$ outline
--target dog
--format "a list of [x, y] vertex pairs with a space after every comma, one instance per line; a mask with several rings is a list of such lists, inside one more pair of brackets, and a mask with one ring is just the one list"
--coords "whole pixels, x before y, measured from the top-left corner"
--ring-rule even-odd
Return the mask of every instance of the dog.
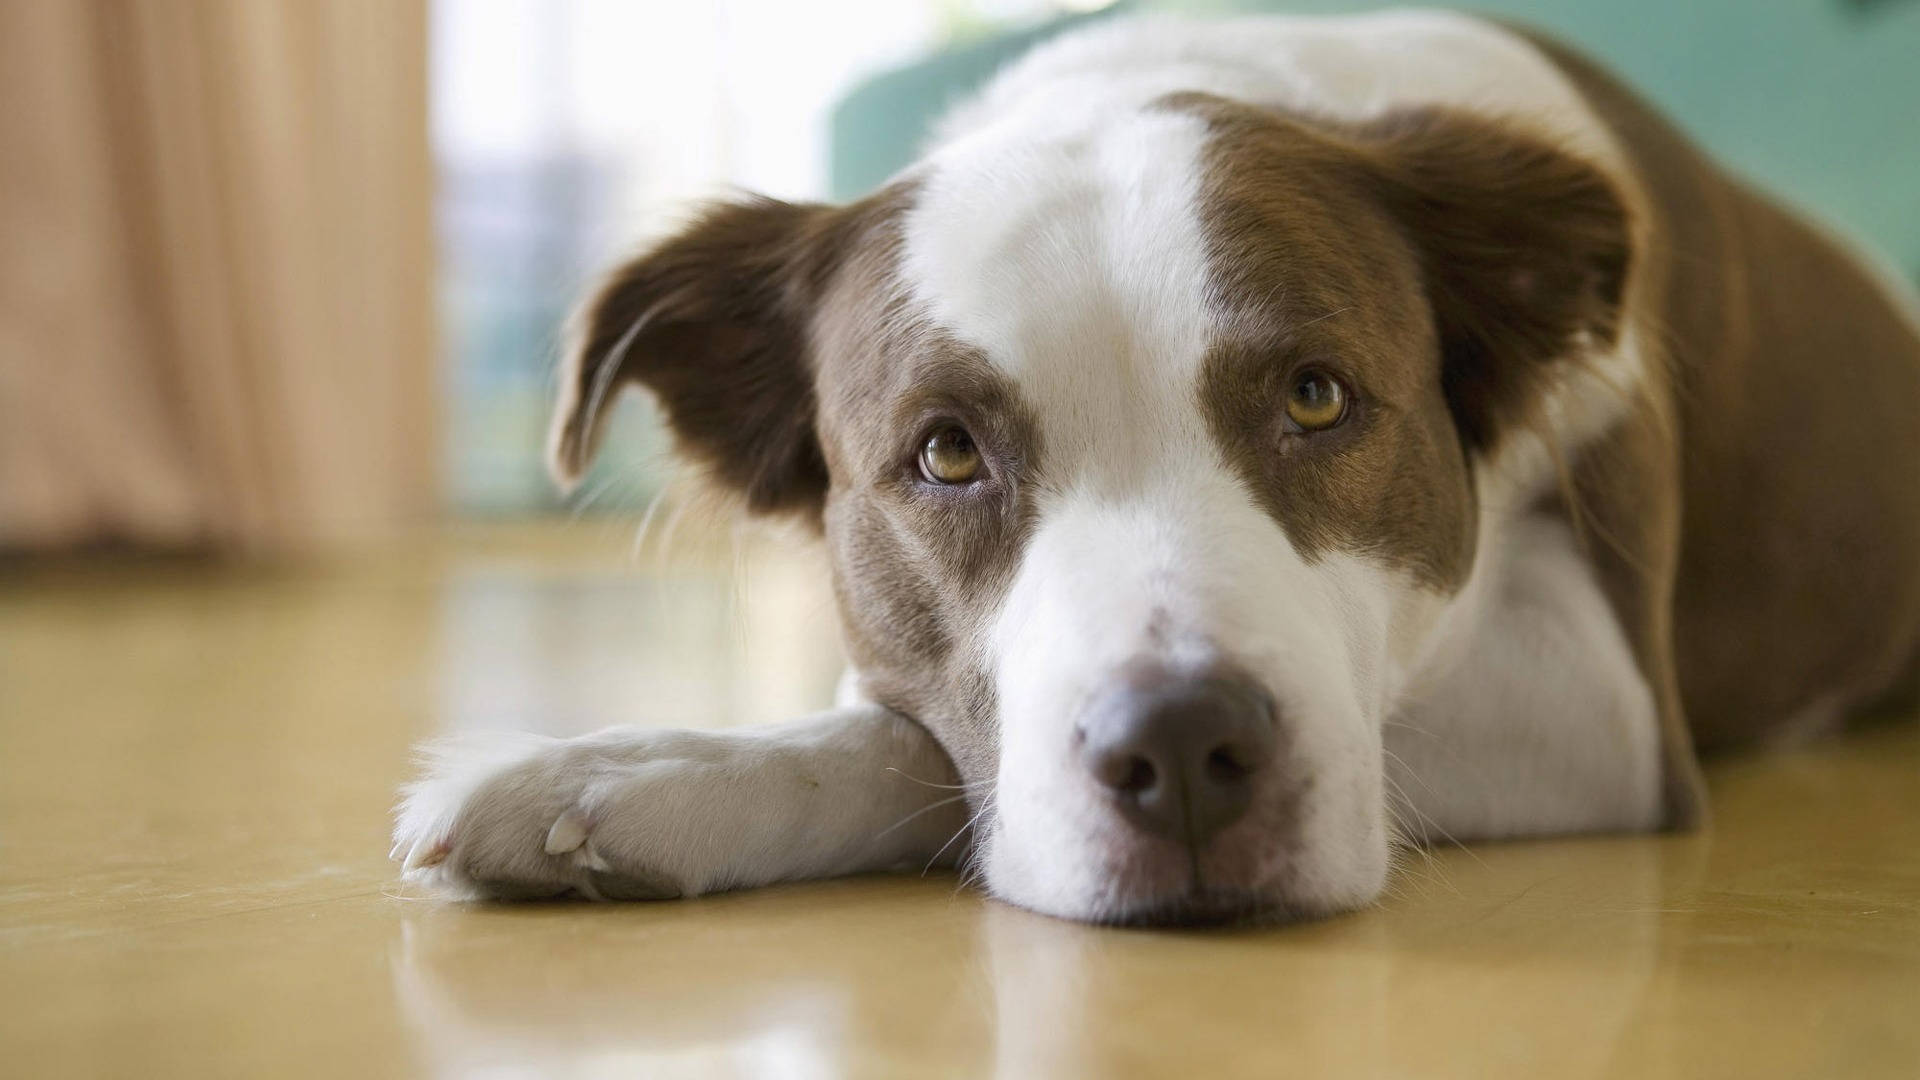
[[579, 738], [467, 738], [431, 745], [396, 814], [404, 877], [454, 896], [659, 899], [898, 867], [964, 863], [995, 898], [1066, 919], [1119, 924], [1306, 919], [1368, 906], [1409, 842], [1692, 829], [1705, 813], [1697, 752], [1818, 733], [1913, 686], [1920, 663], [1920, 325], [1910, 294], [1846, 245], [1719, 168], [1621, 83], [1565, 46], [1503, 23], [1437, 11], [1355, 17], [1105, 23], [1040, 46], [949, 117], [927, 154], [872, 196], [841, 207], [747, 198], [725, 204], [613, 272], [576, 321], [549, 448], [558, 479], [578, 480], [619, 390], [645, 386], [662, 405], [680, 449], [753, 512], [805, 522], [828, 551], [851, 668], [835, 709], [763, 730], [712, 733], [619, 729]]

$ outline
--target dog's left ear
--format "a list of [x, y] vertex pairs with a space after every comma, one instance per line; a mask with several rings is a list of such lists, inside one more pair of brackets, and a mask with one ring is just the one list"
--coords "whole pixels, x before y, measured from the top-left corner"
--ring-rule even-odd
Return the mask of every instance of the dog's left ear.
[[1615, 187], [1598, 169], [1564, 151], [1474, 118], [1444, 112], [1418, 111], [1388, 116], [1371, 127], [1362, 142], [1367, 174], [1420, 253], [1426, 289], [1442, 351], [1444, 392], [1468, 448], [1486, 451], [1506, 424], [1521, 420], [1555, 363], [1588, 348], [1604, 348], [1615, 341], [1632, 246], [1628, 211]]
[[657, 397], [681, 451], [705, 466], [717, 482], [743, 496], [749, 511], [817, 513], [826, 493], [827, 471], [816, 435], [809, 323], [837, 263], [844, 208], [753, 199], [718, 205], [665, 243], [617, 268], [578, 313], [563, 364], [549, 443], [549, 468], [564, 488], [577, 484], [596, 448], [609, 406], [628, 383], [644, 384]]

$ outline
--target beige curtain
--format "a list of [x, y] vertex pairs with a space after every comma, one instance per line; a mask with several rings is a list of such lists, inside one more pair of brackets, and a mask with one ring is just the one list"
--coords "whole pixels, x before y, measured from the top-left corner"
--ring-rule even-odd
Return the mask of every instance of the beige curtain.
[[108, 541], [261, 553], [333, 549], [380, 540], [435, 510], [437, 449], [424, 0], [0, 0], [0, 549], [45, 549]]

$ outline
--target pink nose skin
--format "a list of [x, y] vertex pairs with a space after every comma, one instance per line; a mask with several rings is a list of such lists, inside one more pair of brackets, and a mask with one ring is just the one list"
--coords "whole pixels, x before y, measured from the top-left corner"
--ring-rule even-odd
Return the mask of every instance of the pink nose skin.
[[1094, 699], [1077, 729], [1079, 761], [1111, 798], [1122, 816], [1143, 832], [1176, 841], [1195, 851], [1242, 816], [1251, 803], [1260, 772], [1274, 760], [1278, 738], [1274, 704], [1266, 691], [1246, 678], [1222, 675], [1190, 676], [1166, 675], [1132, 681]]

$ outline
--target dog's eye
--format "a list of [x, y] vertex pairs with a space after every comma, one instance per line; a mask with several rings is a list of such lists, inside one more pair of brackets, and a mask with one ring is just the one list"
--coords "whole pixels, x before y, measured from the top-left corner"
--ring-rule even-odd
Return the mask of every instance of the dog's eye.
[[1301, 431], [1318, 431], [1336, 426], [1346, 417], [1349, 401], [1349, 394], [1344, 384], [1334, 377], [1323, 372], [1309, 371], [1297, 376], [1290, 387], [1285, 407], [1287, 419]]
[[957, 426], [946, 426], [929, 435], [920, 452], [920, 469], [929, 482], [946, 485], [961, 485], [973, 482], [981, 473], [983, 466], [982, 457], [973, 439], [967, 431]]

